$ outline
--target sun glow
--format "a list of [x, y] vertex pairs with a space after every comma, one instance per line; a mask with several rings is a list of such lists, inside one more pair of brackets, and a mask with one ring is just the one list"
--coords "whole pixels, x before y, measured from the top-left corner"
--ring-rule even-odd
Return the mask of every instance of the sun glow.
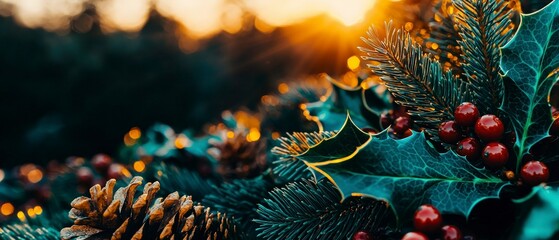
[[102, 29], [107, 32], [118, 31], [136, 32], [140, 30], [148, 20], [150, 11], [154, 10], [164, 16], [177, 22], [186, 29], [186, 33], [191, 37], [196, 39], [210, 37], [222, 31], [233, 34], [238, 32], [246, 26], [253, 26], [264, 32], [269, 32], [276, 28], [296, 24], [318, 16], [327, 16], [346, 26], [351, 26], [363, 21], [366, 14], [374, 7], [376, 0], [240, 0], [236, 1], [222, 0], [183, 0], [179, 1], [173, 0], [30, 0], [0, 0], [0, 15], [12, 15], [21, 24], [28, 27], [42, 27], [49, 30], [67, 29], [72, 19], [83, 12], [87, 6], [94, 6], [99, 15]]

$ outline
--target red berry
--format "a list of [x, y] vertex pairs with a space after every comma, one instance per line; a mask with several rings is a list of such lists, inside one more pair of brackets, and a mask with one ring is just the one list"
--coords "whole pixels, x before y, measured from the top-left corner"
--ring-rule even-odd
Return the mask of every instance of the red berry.
[[478, 137], [482, 140], [488, 142], [500, 140], [502, 138], [504, 131], [504, 125], [500, 119], [494, 115], [485, 115], [478, 119], [475, 125], [475, 132]]
[[456, 151], [458, 155], [465, 156], [468, 160], [472, 161], [478, 159], [480, 154], [480, 145], [478, 140], [474, 138], [470, 137], [469, 137], [460, 141], [457, 145]]
[[401, 134], [405, 133], [406, 131], [410, 129], [411, 125], [410, 118], [408, 117], [403, 116], [396, 118], [394, 122], [393, 128], [396, 133]]
[[403, 236], [402, 239], [403, 240], [429, 240], [429, 238], [425, 235], [423, 233], [417, 232], [409, 232]]
[[554, 136], [559, 136], [559, 118], [555, 118], [555, 119], [552, 124], [550, 128], [549, 133]]
[[123, 174], [123, 173], [125, 170], [124, 166], [120, 165], [122, 164], [113, 163], [115, 164], [111, 164], [107, 172], [107, 178], [110, 179], [118, 179], [122, 178]]
[[76, 175], [77, 179], [80, 184], [90, 186], [92, 185], [94, 178], [94, 176], [91, 170], [87, 167], [81, 167], [77, 170]]
[[379, 133], [375, 130], [374, 129], [365, 127], [365, 128], [360, 129], [364, 132], [371, 134], [375, 134]]
[[380, 120], [382, 128], [386, 128], [390, 126], [393, 122], [393, 118], [391, 113], [390, 112], [386, 112], [386, 113], [381, 114]]
[[92, 159], [92, 164], [95, 169], [100, 173], [105, 174], [110, 166], [111, 166], [112, 160], [108, 155], [104, 154], [96, 154]]
[[428, 205], [423, 205], [419, 207], [414, 216], [414, 225], [416, 229], [422, 232], [428, 233], [437, 231], [442, 223], [442, 217], [439, 211], [433, 206], [426, 204]]
[[400, 139], [406, 138], [412, 135], [412, 131], [409, 129], [404, 132], [405, 133], [399, 134]]
[[370, 240], [371, 238], [369, 234], [370, 233], [368, 233], [364, 231], [359, 231], [354, 234], [352, 239], [355, 240]]
[[462, 239], [462, 235], [460, 229], [457, 227], [453, 225], [446, 225], [442, 227], [442, 239], [445, 240], [460, 240]]
[[443, 142], [448, 143], [455, 143], [461, 139], [462, 137], [462, 133], [459, 127], [455, 122], [456, 121], [447, 121], [440, 124], [439, 127], [438, 131], [439, 137]]
[[473, 104], [469, 102], [465, 102], [461, 104], [456, 108], [454, 113], [455, 121], [458, 125], [465, 127], [473, 126], [476, 122], [480, 116], [480, 114], [476, 106]]
[[523, 182], [529, 185], [534, 186], [547, 181], [549, 177], [549, 170], [547, 166], [543, 163], [539, 161], [531, 161], [529, 162], [528, 162], [522, 167], [521, 172], [521, 176], [523, 180]]
[[508, 150], [504, 144], [495, 142], [493, 142], [486, 145], [482, 152], [482, 158], [485, 165], [486, 166], [492, 168], [496, 168], [501, 167], [505, 165], [509, 158], [509, 154]]

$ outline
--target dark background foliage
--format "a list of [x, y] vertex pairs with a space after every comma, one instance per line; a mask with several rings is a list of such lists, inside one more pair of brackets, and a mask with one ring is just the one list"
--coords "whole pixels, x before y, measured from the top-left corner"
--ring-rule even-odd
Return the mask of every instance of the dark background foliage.
[[[261, 96], [274, 90], [280, 80], [284, 80], [290, 76], [322, 72], [339, 73], [343, 70], [335, 60], [293, 67], [293, 63], [301, 58], [294, 53], [298, 50], [289, 46], [270, 51], [271, 46], [281, 45], [285, 40], [278, 31], [266, 35], [252, 29], [233, 35], [224, 33], [203, 42], [201, 50], [188, 54], [182, 52], [174, 33], [174, 24], [153, 12], [146, 26], [138, 33], [103, 34], [97, 22], [85, 33], [74, 27], [67, 33], [56, 33], [22, 27], [8, 17], [0, 17], [0, 167], [12, 166], [24, 162], [42, 163], [54, 159], [62, 160], [70, 155], [89, 156], [99, 152], [114, 153], [121, 144], [123, 135], [132, 127], [146, 128], [156, 122], [162, 122], [179, 129], [190, 128], [199, 129], [204, 123], [217, 119], [223, 110], [244, 106], [254, 108]], [[95, 17], [95, 12], [87, 11], [75, 19], [86, 15]], [[313, 44], [303, 42], [298, 48]]]

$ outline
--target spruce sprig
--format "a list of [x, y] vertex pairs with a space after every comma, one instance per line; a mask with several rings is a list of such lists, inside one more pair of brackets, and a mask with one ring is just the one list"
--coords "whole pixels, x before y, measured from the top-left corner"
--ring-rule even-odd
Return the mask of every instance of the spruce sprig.
[[275, 161], [273, 170], [274, 174], [277, 174], [282, 181], [291, 182], [300, 180], [304, 178], [311, 178], [311, 173], [303, 162], [297, 159], [296, 156], [303, 153], [313, 146], [318, 144], [323, 140], [331, 137], [335, 135], [336, 131], [324, 131], [322, 132], [314, 132], [306, 133], [300, 132], [288, 133], [286, 137], [282, 137], [278, 139], [279, 145], [274, 147], [271, 151], [275, 155], [279, 156], [279, 160]]
[[369, 38], [361, 38], [371, 48], [359, 48], [368, 55], [362, 58], [369, 61], [368, 67], [383, 80], [388, 89], [393, 95], [397, 103], [407, 108], [410, 115], [414, 118], [414, 122], [420, 127], [424, 127], [426, 131], [432, 135], [437, 137], [437, 129], [441, 122], [452, 119], [455, 107], [469, 99], [468, 84], [455, 78], [450, 71], [444, 71], [438, 61], [434, 60], [430, 54], [426, 54], [422, 51], [421, 46], [413, 41], [409, 33], [401, 29], [394, 29], [391, 22], [386, 23], [385, 39], [381, 39], [376, 30], [371, 27], [367, 33]]
[[0, 239], [11, 240], [55, 240], [60, 239], [60, 235], [58, 231], [50, 227], [31, 226], [25, 223], [16, 223], [18, 224], [13, 224], [0, 227]]
[[235, 179], [230, 182], [224, 183], [222, 185], [214, 187], [214, 193], [206, 196], [202, 202], [205, 206], [210, 207], [215, 210], [222, 212], [225, 212], [234, 219], [232, 219], [244, 232], [251, 239], [256, 236], [255, 231], [257, 224], [251, 220], [258, 216], [256, 211], [259, 204], [264, 198], [269, 197], [269, 191], [273, 189], [275, 184], [270, 173], [251, 179]]
[[356, 231], [362, 230], [377, 234], [389, 224], [387, 207], [381, 202], [368, 198], [350, 198], [340, 204], [341, 197], [335, 186], [327, 180], [322, 180], [317, 183], [310, 180], [288, 184], [285, 188], [276, 189], [271, 192], [269, 199], [265, 199], [258, 209], [259, 217], [254, 221], [260, 224], [258, 237], [266, 239], [350, 239]]
[[424, 44], [426, 52], [433, 54], [434, 57], [441, 62], [445, 70], [450, 70], [455, 74], [462, 74], [463, 70], [460, 66], [460, 60], [457, 58], [463, 54], [458, 43], [460, 39], [459, 32], [455, 25], [455, 15], [451, 0], [439, 0], [434, 7], [434, 14], [431, 20], [428, 24], [429, 28], [429, 37], [425, 39]]
[[458, 12], [455, 17], [456, 24], [459, 28], [461, 40], [458, 42], [463, 52], [462, 61], [462, 66], [465, 78], [472, 83], [471, 86], [474, 96], [473, 100], [482, 113], [489, 113], [496, 114], [502, 102], [504, 89], [501, 76], [499, 73], [500, 51], [500, 47], [504, 45], [511, 36], [513, 32], [511, 28], [511, 18], [512, 10], [506, 6], [509, 4], [504, 0], [496, 0], [492, 1], [480, 0], [454, 0], [453, 3]]

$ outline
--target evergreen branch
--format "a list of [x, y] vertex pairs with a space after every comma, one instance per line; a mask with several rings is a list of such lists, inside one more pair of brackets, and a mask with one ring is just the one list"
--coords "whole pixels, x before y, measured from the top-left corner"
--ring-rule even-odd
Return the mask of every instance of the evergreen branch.
[[175, 166], [162, 163], [160, 165], [155, 167], [156, 171], [155, 177], [160, 183], [162, 194], [168, 194], [176, 191], [177, 192], [182, 195], [190, 195], [196, 199], [202, 199], [206, 195], [212, 193], [212, 183], [210, 180], [202, 178], [199, 173], [185, 168], [179, 168]]
[[504, 45], [511, 36], [513, 32], [511, 28], [511, 15], [512, 11], [507, 7], [508, 3], [504, 0], [496, 0], [492, 1], [480, 0], [454, 0], [454, 7], [461, 13], [456, 15], [455, 19], [460, 31], [460, 36], [462, 40], [458, 42], [463, 52], [463, 63], [464, 75], [472, 84], [470, 85], [475, 96], [473, 100], [482, 113], [498, 113], [498, 108], [502, 105], [504, 86], [503, 88], [502, 78], [499, 73], [500, 53], [500, 47]]
[[462, 52], [458, 43], [460, 37], [458, 32], [454, 25], [454, 15], [448, 11], [452, 7], [451, 0], [440, 0], [434, 7], [434, 14], [433, 18], [429, 23], [429, 30], [430, 28], [429, 37], [424, 42], [426, 52], [430, 53], [443, 64], [445, 70], [452, 70], [454, 74], [461, 74], [462, 71], [458, 57], [462, 55]]
[[288, 184], [287, 187], [273, 190], [270, 194], [270, 199], [264, 199], [264, 203], [259, 205], [259, 218], [254, 221], [260, 224], [258, 237], [267, 239], [349, 239], [356, 231], [361, 230], [378, 233], [379, 229], [387, 225], [391, 221], [387, 221], [387, 207], [382, 203], [369, 198], [350, 198], [340, 204], [341, 196], [333, 184], [325, 180], [319, 181], [317, 184], [310, 180]]
[[265, 198], [269, 197], [269, 191], [275, 186], [273, 180], [269, 174], [265, 174], [252, 179], [236, 179], [215, 188], [214, 193], [206, 196], [202, 202], [206, 206], [221, 212], [227, 212], [229, 216], [233, 217], [236, 224], [241, 227], [246, 235], [251, 236], [256, 236], [255, 231], [257, 225], [252, 221], [257, 215], [256, 211], [258, 204]]
[[57, 240], [61, 238], [58, 231], [52, 228], [48, 227], [37, 227], [28, 225], [28, 224], [21, 223], [17, 224], [7, 225], [0, 228], [0, 239], [9, 240]]
[[414, 43], [409, 33], [402, 29], [394, 30], [390, 21], [386, 26], [386, 38], [382, 41], [373, 27], [368, 30], [368, 38], [362, 38], [372, 49], [360, 48], [366, 55], [362, 58], [373, 62], [367, 66], [383, 80], [388, 89], [393, 95], [397, 103], [407, 108], [410, 115], [414, 118], [414, 122], [432, 135], [437, 137], [437, 130], [440, 123], [453, 118], [453, 113], [456, 106], [468, 100], [469, 96], [467, 89], [468, 84], [453, 77], [450, 71], [444, 72], [438, 61], [432, 59], [432, 55], [423, 53], [419, 44]]
[[307, 166], [295, 157], [301, 154], [308, 150], [312, 146], [316, 145], [325, 139], [334, 136], [336, 132], [332, 131], [326, 131], [324, 132], [312, 132], [308, 133], [296, 132], [291, 134], [287, 133], [287, 137], [282, 137], [278, 140], [280, 145], [275, 147], [270, 151], [274, 154], [279, 156], [279, 160], [275, 161], [273, 171], [276, 174], [283, 180], [287, 182], [291, 182], [311, 177], [311, 173], [307, 170]]

